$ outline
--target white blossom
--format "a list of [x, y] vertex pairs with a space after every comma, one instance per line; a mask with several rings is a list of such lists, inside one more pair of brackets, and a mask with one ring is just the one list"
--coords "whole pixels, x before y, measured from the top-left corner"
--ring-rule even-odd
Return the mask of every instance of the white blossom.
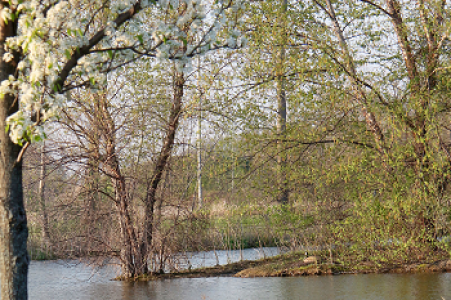
[[14, 58], [13, 54], [9, 53], [10, 52], [6, 52], [3, 56], [3, 59], [5, 62], [9, 62]]
[[236, 46], [236, 39], [233, 37], [229, 37], [229, 39], [227, 41], [228, 46], [231, 48], [235, 48]]
[[1, 12], [1, 19], [5, 21], [11, 20], [12, 18], [12, 12], [10, 8], [8, 7], [4, 7], [2, 11]]
[[[1, 9], [1, 18], [12, 21], [14, 11], [21, 12], [17, 21], [19, 35], [7, 39], [3, 60], [7, 62], [14, 58], [11, 52], [17, 51], [23, 53], [23, 59], [18, 62], [17, 75], [0, 82], [0, 97], [9, 94], [18, 96], [20, 110], [7, 118], [11, 139], [17, 143], [22, 143], [26, 140], [32, 142], [44, 137], [43, 124], [57, 116], [60, 109], [66, 102], [65, 96], [58, 94], [64, 87], [54, 86], [62, 69], [69, 59], [90, 41], [94, 34], [104, 28], [105, 37], [94, 47], [105, 51], [93, 52], [80, 58], [64, 84], [75, 86], [88, 82], [91, 89], [95, 89], [107, 84], [107, 77], [103, 71], [108, 67], [114, 67], [124, 62], [133, 61], [136, 57], [136, 53], [130, 49], [122, 49], [117, 51], [105, 50], [117, 47], [124, 48], [139, 47], [138, 51], [147, 51], [161, 60], [169, 59], [173, 60], [178, 71], [187, 73], [191, 71], [191, 56], [204, 53], [221, 45], [227, 45], [233, 48], [245, 45], [245, 40], [240, 33], [232, 28], [226, 28], [232, 34], [219, 40], [218, 34], [228, 25], [225, 10], [228, 1], [217, 1], [211, 2], [200, 0], [159, 0], [156, 5], [153, 1], [133, 0], [111, 0], [109, 16], [117, 16], [139, 1], [142, 7], [153, 5], [159, 15], [146, 24], [145, 16], [130, 19], [125, 25], [118, 27], [112, 18], [105, 21], [100, 19], [100, 14], [84, 8], [91, 7], [103, 7], [104, 0], [80, 1], [70, 0], [50, 1], [31, 0], [27, 1], [9, 0], [9, 7]], [[31, 122], [31, 114], [37, 111], [41, 112], [41, 123]], [[237, 2], [233, 0], [235, 4], [231, 7], [233, 11], [238, 11], [244, 1]], [[182, 11], [179, 6], [185, 5]], [[116, 54], [121, 56], [116, 60]], [[111, 61], [113, 53], [115, 59]]]
[[18, 64], [18, 70], [22, 70], [27, 67], [27, 63], [26, 62], [22, 60], [22, 62], [21, 60]]

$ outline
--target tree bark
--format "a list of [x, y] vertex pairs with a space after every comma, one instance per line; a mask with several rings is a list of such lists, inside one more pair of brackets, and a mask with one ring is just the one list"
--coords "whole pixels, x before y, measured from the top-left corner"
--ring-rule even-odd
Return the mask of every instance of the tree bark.
[[[22, 147], [16, 144], [12, 143], [6, 130], [6, 118], [18, 110], [18, 103], [13, 95], [5, 95], [0, 102], [0, 270], [1, 300], [7, 300], [18, 299], [23, 300], [27, 299], [28, 294], [27, 287], [27, 283], [29, 259], [27, 252], [27, 240], [28, 234], [27, 221], [23, 198], [22, 171], [22, 163], [17, 161], [20, 152]], [[9, 21], [7, 25], [3, 20], [0, 24], [0, 82], [9, 78], [9, 76], [14, 74], [18, 59], [17, 53], [13, 60], [7, 63], [2, 58], [5, 52], [5, 42], [8, 37], [16, 36], [17, 30], [17, 22]], [[0, 4], [0, 10], [3, 10], [3, 4]]]

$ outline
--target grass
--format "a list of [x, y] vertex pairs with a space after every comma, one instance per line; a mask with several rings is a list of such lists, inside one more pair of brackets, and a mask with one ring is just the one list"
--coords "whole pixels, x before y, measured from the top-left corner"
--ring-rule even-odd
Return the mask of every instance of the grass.
[[30, 249], [29, 254], [31, 260], [41, 261], [48, 260], [54, 260], [58, 258], [58, 257], [51, 252], [43, 251], [40, 249]]
[[301, 252], [293, 252], [254, 261], [243, 261], [215, 267], [207, 267], [190, 270], [184, 270], [175, 273], [150, 275], [137, 280], [154, 280], [168, 278], [185, 278], [208, 277], [226, 276], [245, 277], [275, 277], [321, 275], [327, 275], [353, 273], [406, 273], [429, 272], [447, 272], [451, 271], [451, 261], [448, 256], [443, 253], [437, 253], [420, 262], [416, 261], [391, 263], [378, 263], [368, 260], [358, 260], [356, 255], [351, 255], [346, 257], [342, 256], [340, 260], [330, 261], [329, 251], [318, 251], [310, 254], [312, 254], [320, 258], [321, 263], [304, 263], [306, 256]]

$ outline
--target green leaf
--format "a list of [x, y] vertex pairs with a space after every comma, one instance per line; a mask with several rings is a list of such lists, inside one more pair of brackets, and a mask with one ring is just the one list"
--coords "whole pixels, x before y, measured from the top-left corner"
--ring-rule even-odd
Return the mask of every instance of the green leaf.
[[71, 57], [71, 53], [68, 48], [67, 50], [66, 48], [65, 53], [65, 55], [67, 59], [70, 59]]
[[53, 86], [52, 88], [54, 92], [58, 92], [60, 90], [60, 86], [58, 83], [54, 85]]
[[113, 52], [110, 48], [109, 50], [107, 50], [108, 55], [111, 60], [113, 57]]
[[8, 125], [6, 125], [5, 129], [5, 133], [8, 133], [10, 127], [9, 123]]
[[143, 36], [142, 35], [138, 35], [137, 37], [140, 43], [143, 44]]

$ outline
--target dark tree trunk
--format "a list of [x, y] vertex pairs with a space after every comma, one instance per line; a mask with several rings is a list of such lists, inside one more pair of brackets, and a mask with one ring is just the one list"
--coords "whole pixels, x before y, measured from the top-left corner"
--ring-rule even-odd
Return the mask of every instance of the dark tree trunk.
[[[20, 150], [19, 146], [12, 143], [3, 129], [0, 134], [0, 252], [1, 296], [1, 300], [18, 299], [27, 299], [27, 280], [29, 260], [27, 252], [27, 239], [28, 235], [27, 220], [23, 201], [22, 172], [22, 162], [16, 163], [17, 158]], [[4, 113], [7, 109], [3, 103], [0, 109], [0, 127], [4, 128], [4, 124], [6, 117]]]
[[[12, 95], [5, 95], [0, 102], [0, 250], [1, 300], [7, 300], [18, 299], [23, 300], [27, 299], [27, 282], [29, 259], [27, 252], [27, 239], [28, 235], [27, 222], [23, 199], [22, 172], [22, 163], [17, 161], [22, 147], [11, 142], [7, 132], [5, 130], [7, 117], [14, 113], [18, 110], [18, 103]], [[2, 21], [0, 24], [0, 82], [7, 79], [14, 73], [17, 62], [17, 55], [11, 62], [7, 63], [2, 59], [5, 52], [5, 40], [9, 37], [16, 35], [17, 26], [16, 22], [9, 21], [7, 25]], [[0, 10], [4, 8], [0, 3]]]

